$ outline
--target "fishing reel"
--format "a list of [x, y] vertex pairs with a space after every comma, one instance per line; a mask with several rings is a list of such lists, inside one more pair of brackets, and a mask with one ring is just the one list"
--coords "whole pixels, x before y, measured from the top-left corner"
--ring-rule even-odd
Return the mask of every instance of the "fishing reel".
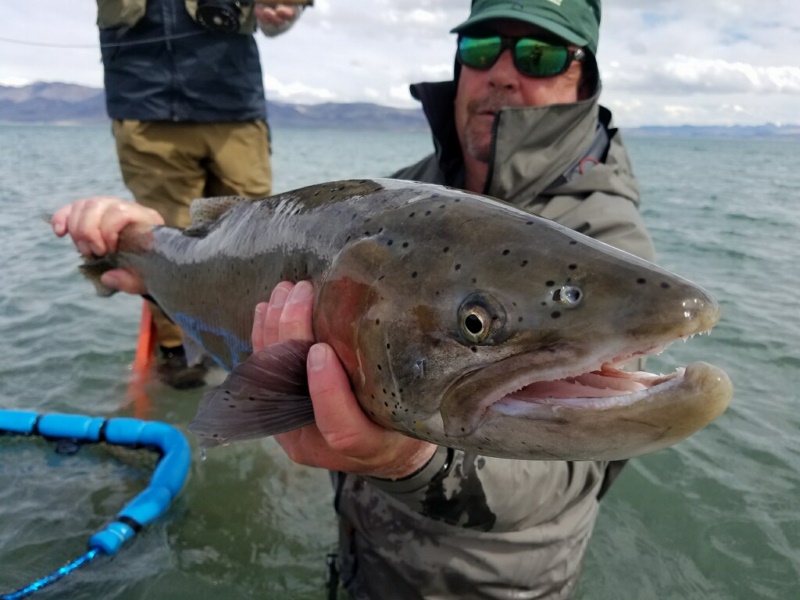
[[244, 19], [252, 10], [255, 4], [274, 7], [279, 5], [306, 6], [313, 6], [313, 0], [197, 0], [196, 15], [197, 22], [207, 29], [215, 33], [234, 33], [238, 32]]
[[196, 18], [197, 22], [210, 31], [217, 33], [235, 33], [239, 30], [243, 14], [243, 10], [251, 8], [253, 4], [253, 0], [197, 0]]

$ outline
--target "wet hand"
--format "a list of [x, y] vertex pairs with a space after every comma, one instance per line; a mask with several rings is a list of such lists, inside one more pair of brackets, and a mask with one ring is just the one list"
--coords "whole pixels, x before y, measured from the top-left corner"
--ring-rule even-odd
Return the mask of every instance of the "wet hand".
[[[164, 225], [163, 218], [155, 211], [139, 204], [115, 198], [101, 196], [82, 199], [61, 208], [52, 216], [51, 225], [55, 234], [60, 237], [69, 235], [80, 253], [85, 257], [102, 256], [116, 251], [119, 239], [119, 234], [125, 226], [134, 223], [149, 225]], [[140, 279], [133, 274], [122, 269], [115, 269], [104, 273], [102, 280], [103, 284], [122, 291], [139, 294], [144, 293], [145, 289]]]
[[[326, 344], [319, 343], [312, 346], [307, 359], [307, 371], [316, 424], [275, 436], [292, 461], [305, 465], [390, 479], [398, 479], [411, 474], [426, 464], [434, 454], [437, 446], [381, 428], [366, 417], [353, 394], [348, 377], [332, 348]], [[283, 282], [275, 288], [269, 302], [257, 305], [252, 335], [254, 351], [270, 344], [292, 339], [313, 340], [312, 322], [313, 288], [309, 282], [294, 284]]]

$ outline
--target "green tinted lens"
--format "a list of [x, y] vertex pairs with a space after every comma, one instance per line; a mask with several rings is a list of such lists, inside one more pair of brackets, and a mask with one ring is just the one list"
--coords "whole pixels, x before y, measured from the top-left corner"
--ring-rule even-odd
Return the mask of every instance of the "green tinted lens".
[[536, 40], [528, 38], [520, 38], [515, 46], [514, 57], [517, 68], [521, 73], [531, 77], [549, 77], [557, 75], [565, 71], [570, 61], [570, 54], [568, 48], [561, 46], [555, 46]]
[[500, 36], [491, 36], [493, 37], [480, 38], [462, 37], [459, 42], [458, 49], [458, 56], [461, 63], [471, 68], [478, 69], [489, 69], [496, 61], [503, 49], [503, 44]]

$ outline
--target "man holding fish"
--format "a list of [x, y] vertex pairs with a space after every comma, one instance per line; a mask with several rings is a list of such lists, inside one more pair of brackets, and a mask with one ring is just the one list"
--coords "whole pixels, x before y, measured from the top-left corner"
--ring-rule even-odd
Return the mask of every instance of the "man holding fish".
[[[119, 257], [102, 276], [104, 286], [152, 296], [227, 367], [233, 369], [228, 381], [210, 396], [190, 429], [211, 444], [273, 433], [293, 461], [331, 470], [340, 525], [339, 565], [345, 588], [356, 598], [567, 598], [573, 594], [602, 495], [613, 478], [609, 463], [678, 442], [720, 414], [731, 397], [725, 374], [702, 363], [668, 377], [627, 374], [612, 365], [662, 349], [667, 343], [708, 330], [718, 319], [718, 307], [701, 289], [648, 263], [481, 196], [429, 185], [378, 180], [317, 185], [262, 202], [237, 205], [198, 204], [196, 221], [186, 235], [150, 226], [164, 223], [155, 212], [107, 197], [82, 200], [60, 210], [52, 220], [56, 235], [70, 234], [83, 255]], [[600, 18], [600, 0], [530, 0], [507, 2], [476, 0], [469, 19], [452, 30], [459, 35], [455, 81], [412, 86], [412, 93], [422, 102], [434, 136], [436, 153], [394, 177], [442, 184], [493, 196], [649, 260], [654, 248], [637, 212], [638, 192], [619, 133], [610, 126], [610, 113], [598, 105], [600, 87], [595, 58]], [[310, 230], [308, 225], [351, 216], [359, 229], [343, 224], [308, 241], [313, 250], [289, 259], [263, 280], [264, 263], [251, 272], [244, 302], [266, 287], [273, 293], [247, 320], [254, 354], [239, 325], [203, 324], [203, 307], [192, 299], [172, 299], [173, 274], [163, 277], [150, 267], [154, 259], [195, 264], [226, 230], [241, 233], [231, 244], [255, 243], [247, 233], [271, 236]], [[299, 376], [307, 388], [290, 383], [278, 396], [265, 392], [279, 375]], [[270, 415], [245, 411], [256, 399], [272, 402]], [[286, 237], [262, 252], [275, 258]], [[257, 227], [259, 217], [276, 224]]]

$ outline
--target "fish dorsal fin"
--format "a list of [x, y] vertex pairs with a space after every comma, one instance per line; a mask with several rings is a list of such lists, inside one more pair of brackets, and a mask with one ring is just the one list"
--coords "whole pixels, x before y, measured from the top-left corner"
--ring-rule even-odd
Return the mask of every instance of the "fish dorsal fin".
[[200, 447], [208, 447], [290, 431], [314, 423], [314, 413], [308, 389], [306, 370], [306, 357], [311, 346], [311, 342], [293, 340], [271, 345], [253, 354], [245, 361], [236, 365], [227, 378], [219, 387], [205, 394], [197, 413], [189, 426], [189, 430], [200, 438]]
[[207, 233], [211, 226], [217, 222], [223, 215], [233, 208], [243, 203], [252, 202], [249, 199], [238, 196], [224, 196], [220, 197], [198, 198], [192, 201], [189, 208], [191, 223], [184, 231], [184, 234], [195, 237], [202, 237]]

